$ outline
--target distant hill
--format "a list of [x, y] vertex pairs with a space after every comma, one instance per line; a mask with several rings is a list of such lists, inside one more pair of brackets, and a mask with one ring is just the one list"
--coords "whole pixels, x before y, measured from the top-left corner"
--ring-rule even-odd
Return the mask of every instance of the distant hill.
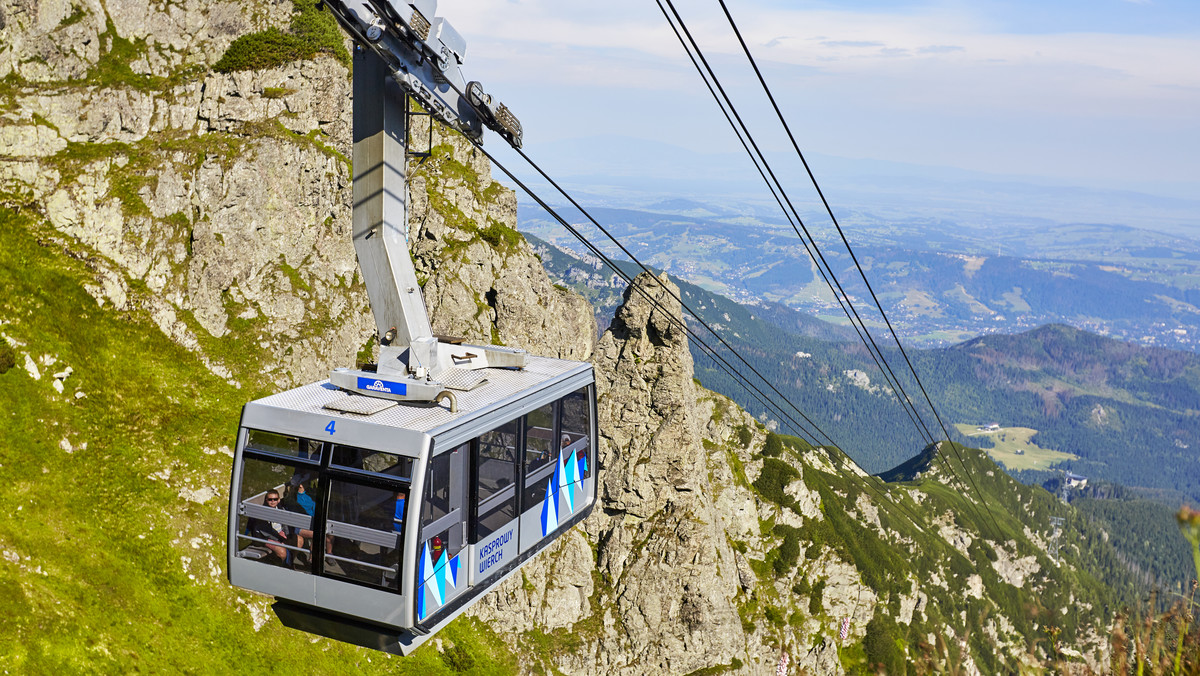
[[[993, 334], [945, 348], [908, 351], [925, 386], [955, 439], [974, 445], [987, 445], [986, 439], [960, 437], [951, 424], [996, 422], [1038, 430], [1032, 441], [1040, 447], [1068, 452], [1079, 457], [1058, 466], [1084, 475], [1157, 490], [1165, 501], [1200, 500], [1200, 387], [1200, 357], [1194, 353], [1133, 344], [1062, 325], [1049, 325], [1012, 335]], [[776, 304], [765, 307], [746, 306], [680, 281], [684, 300], [778, 387], [783, 394], [869, 471], [882, 471], [899, 464], [924, 445], [873, 362], [851, 331]], [[589, 295], [602, 316], [605, 299], [618, 299], [622, 284], [605, 268], [579, 262], [568, 253], [542, 242], [536, 244], [552, 277]], [[764, 413], [763, 407], [693, 345], [697, 375], [706, 387], [725, 393], [757, 416]], [[917, 384], [906, 377], [901, 383], [912, 399], [922, 401]], [[1022, 479], [1039, 483], [1051, 475], [1025, 472]], [[897, 351], [884, 347], [890, 363], [904, 364]]]
[[1194, 449], [1200, 448], [1200, 357], [1189, 352], [1143, 347], [1058, 325], [1042, 327], [1021, 334], [985, 336], [953, 347], [920, 353], [923, 378], [938, 394], [943, 412], [959, 420], [977, 422], [999, 420], [1040, 430], [1033, 440], [1041, 447], [1067, 451], [1080, 457], [1062, 466], [1077, 473], [1126, 484], [1178, 492], [1185, 499], [1200, 500], [1200, 459]]
[[[1000, 332], [1014, 333], [1048, 323], [1062, 323], [1135, 342], [1194, 350], [1200, 348], [1200, 292], [1193, 282], [1200, 274], [1200, 241], [1111, 223], [1068, 223], [995, 217], [955, 220], [936, 210], [916, 217], [851, 208], [839, 215], [886, 311], [900, 334], [917, 346], [944, 346], [978, 335]], [[594, 207], [590, 212], [643, 261], [738, 302], [758, 305], [774, 302], [839, 323], [845, 320], [793, 229], [777, 215], [747, 207], [740, 211], [695, 200], [663, 200], [642, 208]], [[871, 299], [852, 262], [823, 215], [805, 214], [809, 229], [844, 288], [863, 309]], [[574, 241], [539, 208], [520, 208], [521, 229], [557, 245], [580, 252]], [[590, 232], [592, 227], [576, 209], [564, 209], [560, 215]], [[603, 236], [595, 238], [607, 250]]]

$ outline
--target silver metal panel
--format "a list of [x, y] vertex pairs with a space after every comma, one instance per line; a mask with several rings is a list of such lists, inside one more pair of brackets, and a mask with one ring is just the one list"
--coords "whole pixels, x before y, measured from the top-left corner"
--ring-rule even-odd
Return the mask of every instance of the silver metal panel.
[[[409, 655], [426, 641], [434, 636], [443, 628], [472, 606], [470, 602], [446, 615], [431, 627], [428, 634], [422, 635], [409, 633], [401, 638], [400, 647], [403, 655]], [[482, 592], [473, 589], [471, 593], [485, 593], [491, 590], [523, 568], [523, 564], [513, 569], [500, 578], [488, 582], [488, 588]]]
[[465, 520], [465, 511], [455, 505], [449, 513], [431, 523], [424, 528], [425, 534], [430, 537], [436, 535], [457, 525]]
[[425, 16], [426, 20], [432, 21], [435, 16], [437, 9], [437, 0], [411, 0], [411, 5]]
[[521, 553], [528, 551], [544, 538], [541, 532], [541, 518], [542, 506], [539, 502], [537, 506], [524, 512], [520, 515], [519, 538], [519, 548]]
[[477, 586], [516, 558], [519, 554], [518, 537], [518, 520], [514, 519], [506, 525], [498, 529], [486, 538], [471, 547], [469, 559], [470, 564], [468, 580], [471, 586]]
[[[402, 561], [413, 562], [419, 553], [419, 503], [424, 491], [429, 454], [450, 451], [485, 432], [594, 382], [592, 367], [588, 363], [530, 356], [527, 368], [520, 370], [487, 370], [489, 382], [459, 396], [457, 414], [443, 406], [425, 407], [401, 404], [370, 416], [333, 412], [322, 407], [345, 394], [327, 382], [310, 384], [248, 403], [243, 410], [242, 427], [393, 452], [415, 459], [403, 540]], [[400, 595], [239, 559], [230, 551], [230, 582], [297, 602], [363, 617], [391, 626], [412, 627], [414, 620], [415, 566], [407, 566], [402, 575]], [[323, 592], [320, 597], [334, 599], [329, 605], [311, 597], [316, 593], [313, 580], [319, 580], [320, 589], [352, 589], [344, 596]], [[540, 542], [540, 510], [530, 510], [528, 527]], [[240, 451], [245, 442], [245, 429], [239, 433], [239, 455], [235, 462], [232, 486], [240, 485]], [[281, 572], [303, 580], [299, 589], [274, 579]], [[230, 518], [229, 542], [236, 543], [237, 518]], [[230, 513], [237, 514], [238, 497], [231, 494]], [[366, 599], [361, 607], [348, 599], [360, 597]], [[330, 423], [334, 423], [334, 434], [327, 432]]]
[[402, 621], [405, 627], [411, 627], [415, 622], [415, 602], [417, 586], [417, 557], [419, 553], [418, 539], [420, 532], [421, 502], [425, 493], [429, 459], [432, 449], [428, 448], [417, 460], [414, 467], [408, 500], [406, 506], [405, 523], [402, 530], [403, 542], [402, 561], [410, 563], [403, 568], [400, 587], [401, 593], [408, 601], [402, 609]]
[[[405, 624], [404, 609], [411, 604], [403, 594], [377, 590], [329, 578], [315, 577], [315, 600], [307, 603], [318, 607], [394, 627], [405, 628], [412, 624]], [[274, 594], [286, 598], [293, 598], [285, 594]]]
[[398, 404], [394, 401], [368, 396], [347, 394], [342, 397], [326, 403], [322, 408], [347, 413], [353, 413], [363, 415], [372, 415]]
[[327, 521], [327, 535], [346, 537], [355, 540], [388, 548], [396, 548], [400, 545], [398, 541], [400, 534], [393, 531], [383, 531], [354, 524], [336, 521], [331, 519]]
[[[563, 397], [594, 382], [594, 375], [590, 365], [583, 364], [581, 368], [562, 377], [544, 383], [537, 389], [529, 389], [517, 397], [488, 406], [479, 411], [472, 417], [471, 424], [451, 425], [442, 425], [428, 432], [436, 437], [436, 447], [443, 449], [456, 446], [500, 425]], [[487, 390], [490, 386], [486, 385], [460, 399], [460, 409], [465, 398]], [[491, 373], [490, 379], [495, 381], [497, 375], [516, 372], [499, 371]]]
[[460, 63], [464, 62], [466, 46], [465, 39], [450, 24], [445, 18], [438, 17], [433, 20], [431, 35], [436, 35], [436, 38], [455, 55]]
[[377, 327], [378, 337], [395, 328], [395, 345], [408, 345], [415, 339], [432, 337], [432, 332], [408, 247], [407, 193], [406, 166], [407, 135], [405, 93], [391, 76], [391, 71], [372, 50], [356, 50], [353, 71], [353, 241]]
[[243, 418], [238, 433], [236, 443], [236, 456], [234, 461], [229, 494], [227, 544], [227, 574], [233, 584], [233, 562], [237, 558], [238, 544], [237, 538], [239, 525], [238, 510], [240, 499], [239, 490], [241, 483], [243, 463], [242, 458], [242, 451], [247, 440], [248, 432], [245, 426], [245, 409], [243, 409]]
[[458, 527], [451, 526], [449, 547], [454, 550], [461, 550], [466, 542], [467, 512], [466, 505], [469, 492], [467, 464], [470, 453], [470, 446], [461, 446], [451, 455], [450, 470], [450, 506], [453, 512], [458, 512]]
[[[487, 425], [503, 423], [593, 382], [592, 368], [588, 363], [531, 356], [527, 368], [519, 370], [486, 370], [488, 382], [470, 391], [458, 394], [458, 413], [451, 413], [446, 405], [427, 406], [402, 404], [369, 416], [333, 412], [323, 408], [326, 403], [342, 396], [343, 392], [324, 380], [263, 398], [247, 404], [242, 425], [277, 432], [288, 432], [313, 439], [328, 440], [331, 436], [325, 429], [329, 422], [336, 421], [338, 429], [345, 421], [348, 433], [369, 438], [368, 428], [385, 430], [375, 443], [361, 443], [357, 445], [385, 450], [414, 444], [417, 438], [425, 434], [438, 437], [437, 448], [447, 452], [488, 429]], [[461, 435], [448, 434], [465, 425], [470, 431]], [[404, 438], [398, 437], [404, 430], [417, 435]], [[404, 455], [415, 456], [413, 451]]]
[[233, 556], [229, 562], [229, 581], [236, 586], [257, 591], [268, 595], [292, 600], [314, 606], [317, 598], [315, 587], [316, 581], [321, 579], [314, 575], [260, 562], [255, 560]]
[[[247, 404], [244, 409], [242, 424], [250, 428], [320, 440], [329, 440], [338, 443], [390, 452], [408, 457], [419, 457], [429, 445], [431, 439], [423, 433], [408, 429], [382, 426], [365, 422], [365, 417], [322, 409], [323, 401], [312, 404], [297, 403], [306, 397], [288, 397], [300, 390], [293, 390]], [[334, 388], [328, 394], [336, 396], [340, 393]], [[273, 405], [265, 403], [274, 398]], [[321, 389], [321, 384], [317, 384], [316, 389]]]
[[253, 519], [258, 519], [269, 523], [274, 522], [293, 527], [307, 529], [312, 529], [311, 517], [305, 513], [292, 512], [284, 509], [269, 507], [248, 502], [242, 502], [239, 507], [239, 513]]

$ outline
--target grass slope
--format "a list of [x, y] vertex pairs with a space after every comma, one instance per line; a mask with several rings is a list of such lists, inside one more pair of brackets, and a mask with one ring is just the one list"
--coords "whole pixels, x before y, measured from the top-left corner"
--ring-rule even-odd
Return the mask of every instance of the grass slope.
[[[448, 649], [442, 654], [430, 646], [403, 660], [282, 628], [270, 614], [267, 598], [229, 587], [223, 569], [229, 457], [219, 450], [233, 442], [242, 403], [252, 396], [209, 373], [194, 355], [165, 338], [142, 309], [122, 313], [99, 305], [83, 288], [92, 281], [88, 257], [33, 217], [0, 206], [0, 332], [11, 341], [15, 364], [0, 374], [0, 409], [9, 426], [0, 443], [0, 510], [9, 517], [0, 521], [0, 597], [6, 600], [6, 621], [0, 624], [0, 664], [17, 673], [152, 672], [187, 673], [499, 673], [516, 671], [516, 659], [491, 631], [474, 620], [459, 620], [440, 635]], [[61, 394], [53, 386], [53, 374], [72, 368]], [[41, 376], [35, 380], [25, 367], [29, 354]], [[204, 500], [204, 488], [215, 489], [217, 496]]]
[[[1133, 579], [1095, 525], [1041, 488], [1019, 485], [977, 449], [945, 446], [941, 458], [931, 447], [883, 477], [887, 483], [856, 474], [840, 451], [821, 448], [808, 450], [798, 439], [775, 458], [764, 449], [764, 471], [752, 486], [762, 499], [801, 514], [785, 487], [798, 477], [794, 468], [804, 464], [802, 482], [820, 497], [821, 518], [804, 518], [802, 528], [775, 530], [783, 541], [755, 572], [774, 583], [795, 565], [801, 578], [792, 593], [812, 596], [823, 581], [813, 577], [812, 562], [826, 546], [857, 569], [862, 583], [880, 597], [872, 626], [893, 640], [881, 642], [870, 627], [858, 653], [854, 645], [839, 649], [845, 673], [876, 673], [872, 665], [911, 664], [918, 673], [943, 673], [968, 650], [984, 673], [1017, 673], [1021, 668], [1017, 654], [998, 651], [990, 636], [998, 612], [1020, 634], [1033, 661], [1057, 660], [1048, 638], [1053, 631], [1066, 646], [1079, 645], [1088, 634], [1104, 626], [1118, 606], [1135, 598]], [[1030, 536], [1045, 538], [1051, 530], [1050, 516], [1064, 517], [1069, 538], [1059, 552], [1065, 564], [1056, 566]], [[901, 597], [910, 593], [913, 579], [930, 598], [912, 624], [899, 623]], [[1019, 585], [999, 573], [995, 561], [1036, 560], [1035, 570]], [[879, 528], [857, 515], [861, 496], [878, 506]], [[803, 555], [787, 557], [787, 536], [796, 535]], [[930, 643], [927, 637], [953, 633], [958, 641]], [[826, 454], [829, 463], [803, 460], [811, 454]], [[970, 590], [973, 584], [982, 585], [979, 598]], [[948, 466], [956, 473], [960, 480], [949, 479]], [[809, 614], [820, 612], [815, 603]], [[834, 627], [838, 618], [827, 618]]]

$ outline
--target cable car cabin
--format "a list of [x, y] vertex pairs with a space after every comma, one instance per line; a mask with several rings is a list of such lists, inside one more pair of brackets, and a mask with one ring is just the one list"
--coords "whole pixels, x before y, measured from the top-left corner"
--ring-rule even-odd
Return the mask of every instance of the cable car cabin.
[[456, 414], [444, 406], [419, 407], [366, 397], [353, 397], [366, 405], [363, 414], [336, 412], [323, 406], [347, 395], [325, 381], [249, 402], [243, 410], [232, 477], [228, 542], [228, 571], [232, 584], [276, 597], [275, 611], [287, 626], [386, 651], [405, 655], [591, 512], [596, 496], [596, 409], [593, 371], [590, 364], [531, 356], [524, 370], [488, 370], [488, 383], [459, 394]]

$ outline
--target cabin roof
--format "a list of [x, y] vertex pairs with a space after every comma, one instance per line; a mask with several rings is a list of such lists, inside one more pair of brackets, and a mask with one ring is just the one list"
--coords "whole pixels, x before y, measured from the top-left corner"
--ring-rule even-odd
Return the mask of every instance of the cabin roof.
[[590, 363], [528, 355], [525, 369], [486, 369], [487, 382], [468, 392], [454, 391], [459, 410], [452, 414], [445, 403], [431, 406], [400, 403], [370, 415], [340, 412], [323, 408], [326, 404], [347, 394], [326, 380], [306, 385], [253, 401], [248, 406], [273, 408], [313, 414], [328, 418], [344, 418], [381, 426], [415, 431], [435, 436], [442, 431], [503, 405], [516, 402], [533, 392], [552, 386], [577, 374], [590, 371]]

